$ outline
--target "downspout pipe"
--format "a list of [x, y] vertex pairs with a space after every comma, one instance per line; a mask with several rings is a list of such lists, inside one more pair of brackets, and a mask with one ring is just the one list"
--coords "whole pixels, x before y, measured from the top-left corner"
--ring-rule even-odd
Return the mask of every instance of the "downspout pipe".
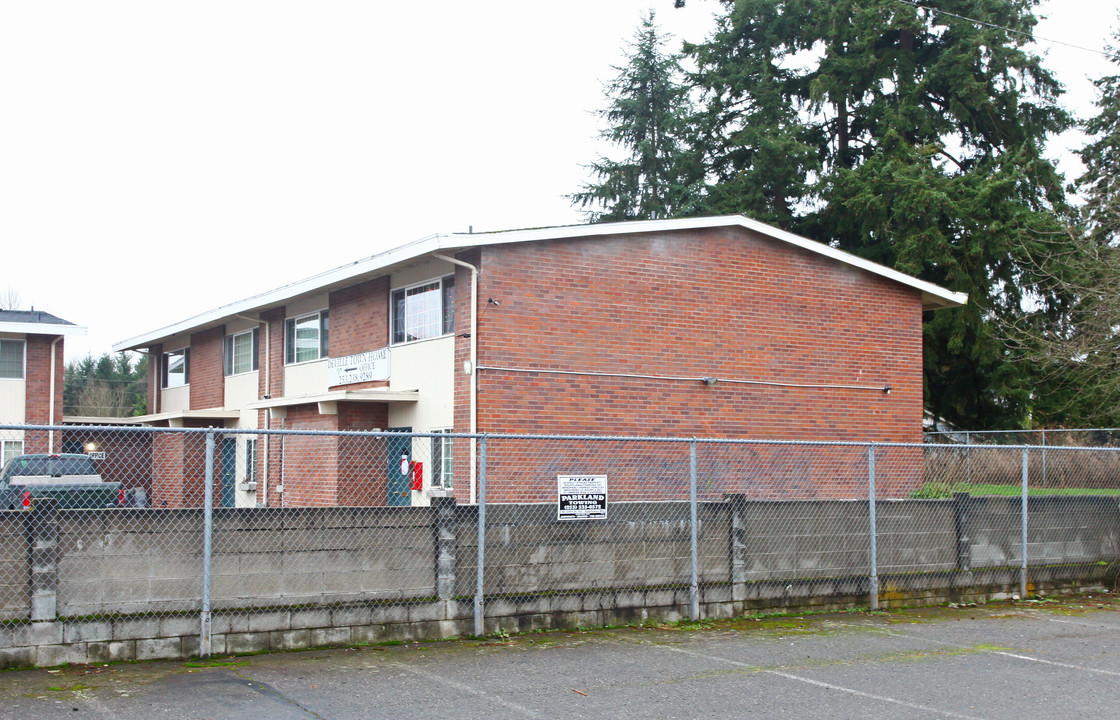
[[[56, 353], [56, 345], [63, 340], [64, 336], [60, 335], [53, 340], [50, 347], [51, 360], [50, 367], [49, 402], [48, 425], [55, 426], [56, 379], [57, 362]], [[53, 429], [48, 432], [48, 453], [54, 454], [54, 431]]]
[[[478, 369], [477, 354], [478, 284], [479, 269], [472, 264], [440, 253], [433, 253], [433, 257], [470, 270], [471, 274], [471, 319], [470, 340], [471, 344], [470, 355], [470, 423], [469, 432], [473, 434], [477, 432], [477, 377]], [[476, 504], [477, 466], [477, 439], [471, 438], [470, 503]]]

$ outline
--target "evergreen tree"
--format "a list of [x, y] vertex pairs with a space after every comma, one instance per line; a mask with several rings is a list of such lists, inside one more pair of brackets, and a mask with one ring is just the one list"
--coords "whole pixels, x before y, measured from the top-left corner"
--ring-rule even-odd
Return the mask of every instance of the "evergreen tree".
[[687, 137], [690, 108], [687, 88], [682, 82], [678, 56], [664, 52], [666, 37], [659, 35], [652, 9], [629, 46], [631, 53], [629, 61], [624, 67], [614, 67], [618, 74], [605, 90], [610, 104], [598, 114], [609, 124], [600, 136], [626, 151], [627, 157], [619, 162], [602, 156], [589, 166], [595, 179], [569, 198], [581, 208], [592, 222], [664, 218], [691, 214], [701, 189], [702, 171], [695, 155], [688, 150], [683, 139]]
[[123, 352], [114, 357], [106, 353], [95, 359], [90, 355], [67, 364], [64, 371], [63, 403], [65, 414], [75, 416], [106, 417], [124, 417], [146, 414], [147, 358], [142, 356], [134, 364], [133, 357]]
[[[708, 42], [685, 47], [698, 66], [694, 79], [703, 92], [703, 140], [711, 181], [704, 212], [741, 212], [970, 295], [968, 307], [930, 314], [925, 322], [927, 409], [937, 418], [965, 428], [1015, 427], [1028, 420], [1031, 398], [1030, 374], [1012, 364], [994, 318], [1021, 314], [1024, 287], [1041, 287], [1031, 275], [1030, 257], [1066, 237], [1060, 215], [1066, 212], [1061, 176], [1042, 155], [1046, 138], [1069, 127], [1071, 120], [1055, 103], [1062, 87], [1026, 47], [1036, 20], [1032, 12], [1037, 0], [943, 0], [933, 9], [897, 0], [724, 0], [726, 11]], [[1064, 301], [1057, 294], [1029, 298], [1051, 313]]]
[[[1094, 81], [1098, 91], [1097, 114], [1081, 124], [1091, 140], [1078, 152], [1086, 168], [1076, 187], [1086, 202], [1081, 209], [1081, 225], [1070, 230], [1071, 242], [1058, 243], [1036, 257], [1036, 275], [1041, 278], [1042, 294], [1049, 288], [1069, 299], [1059, 314], [1032, 313], [1010, 329], [1018, 356], [1040, 371], [1042, 382], [1033, 407], [1035, 422], [1043, 426], [1112, 427], [1120, 426], [1120, 191], [1120, 75], [1113, 74]], [[1111, 50], [1111, 62], [1120, 67], [1120, 50]]]

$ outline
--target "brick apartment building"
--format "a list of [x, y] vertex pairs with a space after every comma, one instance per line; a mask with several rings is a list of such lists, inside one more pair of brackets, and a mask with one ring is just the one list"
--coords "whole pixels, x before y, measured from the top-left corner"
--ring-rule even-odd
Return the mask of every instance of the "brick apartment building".
[[[84, 335], [87, 329], [48, 313], [34, 310], [24, 311], [0, 310], [0, 424], [58, 425], [62, 423], [64, 362], [64, 338], [69, 335]], [[25, 433], [21, 430], [8, 430], [0, 434], [1, 465], [13, 456], [24, 453], [62, 452], [61, 437], [53, 433]]]
[[[149, 416], [131, 420], [172, 427], [576, 434], [920, 442], [922, 414], [922, 313], [962, 305], [967, 297], [739, 215], [433, 236], [118, 343], [113, 349], [149, 352]], [[239, 435], [223, 439], [224, 504], [241, 506], [291, 504], [424, 504], [433, 496], [453, 494], [460, 503], [475, 500], [475, 478], [467, 441], [423, 436], [378, 450], [347, 435], [285, 438]], [[512, 448], [488, 462], [488, 486], [494, 499], [550, 499], [562, 460]], [[184, 436], [155, 437], [152, 497], [156, 505], [192, 505], [201, 493], [201, 461]], [[426, 458], [422, 491], [410, 490], [393, 469], [400, 454]], [[648, 470], [631, 470], [611, 491], [655, 481]]]

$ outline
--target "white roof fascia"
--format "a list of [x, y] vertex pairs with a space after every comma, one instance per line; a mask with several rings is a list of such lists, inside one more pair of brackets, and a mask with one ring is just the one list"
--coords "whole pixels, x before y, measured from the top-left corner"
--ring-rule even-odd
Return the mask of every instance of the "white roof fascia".
[[190, 331], [238, 314], [252, 312], [281, 304], [291, 299], [442, 250], [458, 250], [476, 247], [547, 240], [619, 235], [738, 226], [883, 277], [921, 291], [924, 305], [929, 308], [945, 308], [963, 305], [967, 302], [967, 294], [952, 291], [823, 244], [740, 215], [562, 226], [494, 232], [439, 234], [430, 236], [281, 287], [214, 309], [179, 322], [114, 344], [112, 349], [117, 352], [147, 347], [159, 340]]
[[49, 335], [80, 336], [87, 336], [88, 329], [84, 326], [61, 324], [6, 322], [0, 322], [0, 332], [26, 334]]
[[191, 419], [214, 420], [237, 420], [241, 418], [240, 410], [208, 409], [201, 410], [184, 410], [150, 414], [128, 418], [132, 424], [146, 424], [166, 420], [171, 421]]
[[734, 226], [738, 226], [892, 280], [923, 292], [923, 300], [936, 307], [950, 307], [967, 304], [967, 293], [955, 292], [827, 245], [740, 215], [727, 216], [638, 221], [557, 227], [491, 233], [455, 234], [441, 237], [447, 239], [440, 244], [447, 249], [459, 249], [482, 245], [491, 245], [557, 239], [672, 231]]
[[113, 350], [117, 352], [146, 347], [158, 340], [176, 335], [242, 313], [251, 312], [281, 304], [293, 298], [319, 290], [439, 250], [439, 236], [434, 235], [387, 251], [233, 303], [221, 306], [171, 325], [113, 344]]
[[94, 416], [73, 416], [63, 415], [63, 425], [76, 425], [80, 426], [103, 425], [139, 425], [138, 417], [116, 417]]
[[417, 402], [419, 398], [419, 390], [338, 390], [313, 395], [299, 396], [288, 396], [257, 401], [247, 403], [245, 407], [249, 409], [260, 409], [329, 402], [376, 402], [380, 403], [397, 402]]

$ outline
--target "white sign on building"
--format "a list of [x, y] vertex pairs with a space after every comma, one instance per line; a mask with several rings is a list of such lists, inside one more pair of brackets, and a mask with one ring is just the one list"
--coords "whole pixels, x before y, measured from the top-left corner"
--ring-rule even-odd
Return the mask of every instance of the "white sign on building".
[[327, 374], [327, 383], [328, 387], [374, 381], [384, 381], [390, 379], [390, 355], [389, 348], [382, 349], [341, 357], [328, 359]]
[[566, 476], [562, 475], [557, 477], [558, 483], [558, 520], [607, 519], [607, 475], [580, 475]]

